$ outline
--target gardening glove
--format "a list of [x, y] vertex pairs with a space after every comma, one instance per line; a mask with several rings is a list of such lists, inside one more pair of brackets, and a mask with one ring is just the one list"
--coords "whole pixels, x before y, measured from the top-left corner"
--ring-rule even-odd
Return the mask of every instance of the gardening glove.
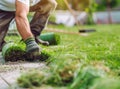
[[25, 40], [26, 46], [26, 52], [29, 53], [35, 53], [39, 54], [41, 51], [41, 49], [37, 43], [36, 43], [34, 38], [27, 38], [29, 39]]

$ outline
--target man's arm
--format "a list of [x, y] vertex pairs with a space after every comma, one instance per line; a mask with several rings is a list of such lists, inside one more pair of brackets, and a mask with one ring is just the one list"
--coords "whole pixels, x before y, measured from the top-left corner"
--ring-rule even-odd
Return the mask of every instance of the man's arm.
[[23, 40], [25, 40], [31, 37], [33, 37], [33, 36], [30, 29], [29, 23], [27, 17], [28, 12], [29, 14], [29, 6], [28, 6], [25, 4], [17, 0], [16, 1], [16, 12], [15, 17], [17, 28], [19, 32], [22, 37]]

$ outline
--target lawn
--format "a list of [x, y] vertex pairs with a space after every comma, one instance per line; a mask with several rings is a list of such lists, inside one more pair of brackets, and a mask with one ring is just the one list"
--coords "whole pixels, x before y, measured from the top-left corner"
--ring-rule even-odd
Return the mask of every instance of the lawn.
[[[51, 57], [45, 61], [47, 68], [42, 71], [33, 72], [33, 75], [38, 75], [38, 78], [34, 77], [32, 75], [30, 72], [30, 78], [31, 76], [35, 79], [36, 78], [35, 85], [32, 86], [37, 86], [42, 87], [38, 89], [87, 89], [94, 89], [92, 88], [98, 89], [110, 89], [108, 86], [105, 86], [107, 88], [104, 88], [104, 83], [105, 81], [106, 85], [114, 84], [112, 85], [117, 87], [110, 88], [113, 89], [118, 89], [117, 83], [120, 82], [120, 25], [92, 25], [90, 26], [80, 26], [81, 30], [83, 28], [93, 28], [97, 31], [91, 33], [76, 35], [57, 33], [56, 34], [60, 35], [61, 39], [61, 43], [59, 45], [46, 47], [39, 45], [44, 49], [49, 50]], [[48, 27], [71, 32], [78, 32], [79, 28], [75, 26], [73, 27], [67, 27], [60, 25], [58, 26], [48, 26]], [[7, 41], [11, 41], [14, 39], [15, 42], [19, 42], [20, 38], [20, 37], [7, 36], [6, 39]], [[27, 80], [28, 78], [24, 73], [20, 80], [19, 78], [18, 80], [21, 86], [24, 86], [23, 82], [24, 82], [26, 86], [27, 84], [22, 78], [26, 79]], [[97, 85], [98, 81], [102, 81], [100, 82], [103, 83], [103, 85], [98, 85], [102, 88], [95, 88], [99, 86]], [[98, 76], [100, 80], [96, 80], [96, 76], [98, 79]], [[45, 74], [44, 76], [44, 73], [49, 75], [47, 75], [47, 79]], [[36, 84], [39, 80], [40, 84]], [[112, 81], [113, 80], [113, 82], [109, 82], [107, 81]], [[107, 79], [111, 79], [112, 80], [107, 80]], [[104, 79], [100, 79], [103, 78], [104, 75]], [[93, 79], [95, 79], [94, 83]], [[33, 89], [37, 89], [39, 88], [35, 88]], [[29, 84], [28, 86], [25, 87], [29, 87]], [[116, 81], [114, 81], [115, 78]], [[93, 84], [90, 83], [93, 82]]]
[[[96, 29], [96, 32], [92, 33], [88, 33], [88, 35], [87, 36], [71, 35], [63, 34], [65, 35], [60, 34], [61, 36], [61, 45], [65, 46], [64, 53], [62, 54], [70, 54], [68, 53], [75, 55], [82, 61], [87, 62], [85, 63], [90, 63], [92, 61], [104, 61], [104, 63], [112, 69], [119, 69], [120, 67], [120, 49], [120, 31], [120, 25], [99, 25], [95, 26], [85, 26], [80, 28], [92, 28]], [[60, 27], [55, 26], [59, 29], [64, 29], [68, 31], [73, 31], [78, 32], [78, 28], [76, 27], [66, 27], [58, 26]]]

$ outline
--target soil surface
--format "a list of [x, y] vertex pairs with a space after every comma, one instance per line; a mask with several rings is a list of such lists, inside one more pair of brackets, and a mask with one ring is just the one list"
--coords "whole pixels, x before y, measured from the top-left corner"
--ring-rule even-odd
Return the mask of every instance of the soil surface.
[[0, 54], [0, 89], [12, 89], [9, 87], [13, 87], [13, 86], [16, 82], [17, 78], [24, 72], [31, 69], [44, 69], [46, 67], [45, 63], [30, 62], [26, 62], [20, 61], [22, 62], [18, 61], [20, 62], [13, 62], [5, 63], [4, 60]]

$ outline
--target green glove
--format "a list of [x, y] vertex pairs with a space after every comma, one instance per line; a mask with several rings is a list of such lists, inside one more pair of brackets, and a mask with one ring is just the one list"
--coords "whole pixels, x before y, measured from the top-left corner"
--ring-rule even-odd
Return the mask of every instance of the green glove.
[[36, 43], [34, 38], [27, 38], [29, 39], [25, 40], [26, 46], [26, 52], [31, 53], [36, 53], [34, 52], [40, 53], [41, 51], [41, 49], [37, 43]]

